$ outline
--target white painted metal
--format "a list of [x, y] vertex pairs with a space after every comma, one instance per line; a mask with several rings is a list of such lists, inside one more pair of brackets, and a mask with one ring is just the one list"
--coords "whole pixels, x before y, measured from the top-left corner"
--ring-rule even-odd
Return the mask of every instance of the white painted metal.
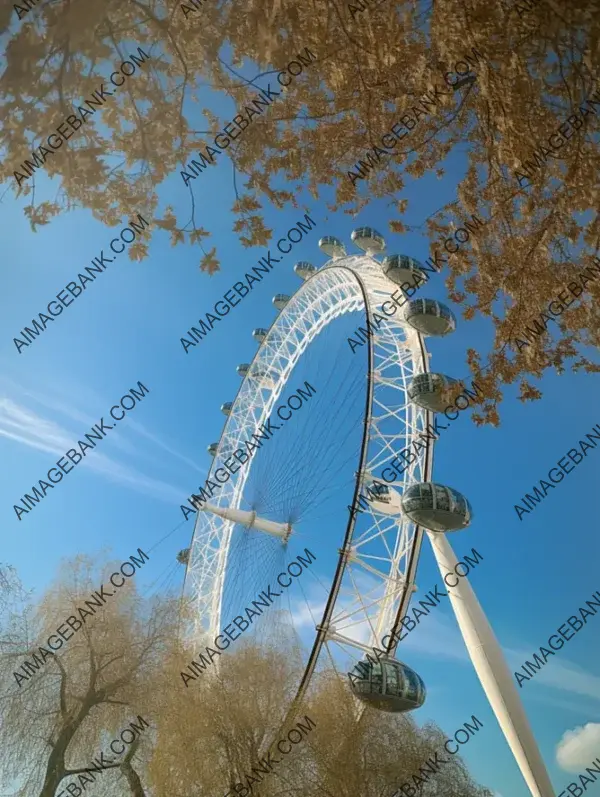
[[289, 537], [292, 530], [291, 524], [280, 523], [261, 518], [257, 516], [256, 512], [237, 509], [235, 508], [224, 508], [207, 503], [202, 506], [200, 511], [207, 512], [211, 512], [221, 517], [243, 525], [246, 527], [258, 529], [274, 536], [281, 537], [285, 542]]
[[[382, 273], [380, 262], [363, 254], [336, 257], [306, 281], [275, 320], [252, 363], [250, 373], [257, 367], [278, 373], [278, 381], [268, 386], [250, 378], [244, 379], [225, 425], [211, 469], [213, 474], [270, 416], [294, 366], [310, 344], [327, 325], [343, 314], [363, 309], [366, 299], [370, 318], [398, 287]], [[335, 635], [326, 634], [325, 644], [349, 638], [348, 646], [367, 652], [388, 632], [398, 612], [407, 609], [423, 532], [407, 517], [381, 513], [371, 504], [360, 515], [359, 532], [352, 521], [351, 549], [345, 553], [352, 569], [360, 568], [376, 578], [376, 588], [366, 597], [357, 586], [357, 580], [347, 566], [341, 586], [345, 599], [336, 604], [329, 625], [336, 628]], [[367, 463], [359, 479], [362, 494], [369, 480], [364, 473], [378, 473], [424, 429], [427, 413], [407, 400], [406, 387], [414, 375], [426, 369], [420, 337], [396, 312], [373, 335], [372, 404], [368, 422]], [[195, 638], [215, 637], [222, 627], [221, 608], [233, 521], [213, 513], [199, 512], [196, 521], [184, 587], [194, 604]], [[223, 509], [238, 508], [251, 463], [242, 467], [212, 498], [212, 505]], [[424, 480], [425, 453], [421, 451], [396, 487]], [[367, 626], [370, 638], [354, 642], [356, 631]], [[381, 428], [393, 418], [394, 432]], [[381, 556], [382, 539], [388, 555]]]
[[[268, 419], [297, 361], [321, 330], [339, 316], [366, 307], [370, 318], [398, 287], [384, 275], [378, 262], [368, 255], [337, 256], [305, 282], [276, 319], [251, 365], [276, 370], [278, 379], [269, 384], [250, 378], [244, 379], [225, 426], [211, 470], [211, 474]], [[351, 519], [350, 545], [339, 554], [344, 564], [343, 586], [355, 599], [337, 601], [327, 623], [316, 627], [325, 634], [324, 643], [367, 652], [388, 633], [398, 615], [404, 615], [415, 587], [414, 580], [423, 531], [403, 515], [391, 515], [377, 511], [377, 502], [371, 502], [360, 515], [359, 529]], [[428, 370], [429, 357], [419, 333], [407, 325], [399, 311], [372, 335], [371, 401], [368, 416], [367, 460], [357, 477], [362, 495], [372, 474], [378, 474], [403, 449], [410, 444], [433, 418], [431, 413], [407, 401], [407, 386], [413, 376]], [[553, 797], [551, 783], [499, 645], [466, 578], [461, 578], [457, 587], [449, 589], [450, 599], [475, 669], [533, 797]], [[198, 512], [184, 585], [195, 605], [195, 636], [214, 638], [222, 627], [221, 608], [234, 517], [252, 464], [241, 468], [220, 490], [210, 513]], [[421, 450], [399, 480], [392, 483], [401, 492], [412, 483], [431, 480], [433, 463], [432, 441], [427, 455]], [[438, 565], [445, 575], [457, 562], [444, 534], [429, 534]], [[361, 592], [351, 571], [357, 567], [375, 578], [378, 586], [368, 594]], [[375, 542], [385, 542], [387, 557], [369, 555]], [[356, 640], [355, 631], [368, 625], [369, 637], [363, 642]], [[391, 419], [395, 420], [393, 433], [381, 427]]]
[[[448, 587], [449, 597], [471, 660], [497, 720], [533, 797], [555, 797], [550, 779], [514, 682], [503, 655], [502, 650], [467, 578], [462, 577], [455, 587]], [[445, 534], [427, 532], [442, 576], [452, 572], [458, 561]]]

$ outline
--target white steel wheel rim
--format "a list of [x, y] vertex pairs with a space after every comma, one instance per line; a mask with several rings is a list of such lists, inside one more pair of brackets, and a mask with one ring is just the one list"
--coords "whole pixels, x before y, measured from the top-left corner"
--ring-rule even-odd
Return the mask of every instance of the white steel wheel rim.
[[[367, 652], [379, 645], [383, 636], [396, 630], [409, 607], [424, 530], [402, 513], [398, 515], [381, 514], [369, 503], [359, 515], [350, 515], [323, 617], [316, 627], [313, 646], [294, 703], [305, 693], [324, 645], [334, 668], [333, 642], [348, 653], [352, 650]], [[331, 260], [300, 287], [276, 319], [258, 350], [236, 396], [218, 444], [208, 478], [268, 419], [299, 358], [325, 326], [341, 315], [366, 308], [369, 321], [398, 287], [383, 274], [380, 263], [368, 255], [352, 255]], [[408, 400], [407, 387], [414, 375], [428, 371], [428, 355], [421, 335], [406, 323], [400, 309], [368, 337], [368, 382], [364, 430], [353, 501], [364, 491], [366, 473], [375, 476], [425, 429], [433, 414]], [[222, 628], [222, 601], [234, 521], [201, 511], [197, 514], [183, 589], [189, 594], [193, 612], [192, 636], [195, 644], [214, 639]], [[433, 462], [433, 444], [429, 440], [394, 486], [401, 494], [412, 483], [430, 480]], [[252, 467], [252, 459], [232, 475], [210, 502], [219, 507], [238, 507]], [[363, 594], [358, 586], [354, 568], [361, 569], [379, 582], [377, 589]], [[277, 381], [266, 387], [250, 376], [254, 369], [278, 373]], [[388, 557], [368, 553], [375, 542], [384, 542]], [[341, 589], [354, 595], [354, 601], [335, 606]], [[393, 418], [397, 431], [393, 434], [381, 432], [380, 424]], [[351, 636], [352, 629], [368, 629], [368, 639], [359, 641]]]

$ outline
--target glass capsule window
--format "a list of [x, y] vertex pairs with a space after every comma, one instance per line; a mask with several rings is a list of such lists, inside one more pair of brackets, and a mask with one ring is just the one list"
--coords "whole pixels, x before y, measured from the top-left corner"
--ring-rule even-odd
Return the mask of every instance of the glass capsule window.
[[458, 380], [439, 373], [428, 373], [415, 375], [407, 387], [407, 393], [411, 401], [429, 410], [436, 412], [442, 412], [447, 404], [451, 401], [451, 395], [452, 389], [458, 382]]
[[338, 238], [331, 236], [324, 236], [319, 242], [319, 246], [330, 246], [341, 247], [343, 246], [341, 242]]
[[394, 667], [391, 667], [386, 669], [387, 677], [387, 685], [388, 691], [391, 691], [395, 693], [399, 693], [401, 685], [399, 679], [399, 675], [400, 671]]
[[464, 513], [465, 511], [470, 512], [470, 506], [466, 498], [457, 491], [451, 488], [438, 485], [437, 486], [438, 491], [442, 490], [449, 495], [452, 505], [452, 509], [460, 511]]
[[420, 271], [422, 265], [419, 261], [412, 257], [403, 255], [402, 258], [404, 263], [406, 263], [408, 267], [414, 270]]
[[412, 315], [417, 313], [422, 314], [433, 315], [450, 321], [454, 321], [454, 315], [450, 309], [445, 305], [437, 300], [420, 297], [411, 301], [409, 305], [409, 311]]
[[451, 507], [451, 499], [449, 494], [445, 492], [441, 493], [436, 491], [436, 508], [440, 510], [446, 511], [450, 511]]
[[390, 255], [384, 259], [384, 264], [390, 267], [396, 267], [409, 270], [419, 269], [421, 264], [415, 259], [409, 256], [401, 254], [402, 255]]
[[408, 686], [405, 692], [406, 697], [415, 702], [420, 702], [420, 699], [422, 691], [422, 685], [419, 679], [413, 671], [407, 670], [405, 674]]
[[472, 516], [472, 509], [467, 499], [457, 491], [444, 485], [438, 485], [427, 481], [410, 487], [405, 491], [402, 503], [406, 512], [417, 510], [425, 510], [436, 509], [449, 512], [455, 512], [468, 518]]
[[434, 392], [434, 383], [433, 374], [425, 374], [420, 374], [414, 377], [409, 387], [409, 391], [410, 396], [426, 393]]
[[361, 662], [357, 669], [361, 674], [361, 680], [356, 681], [353, 685], [354, 692], [367, 702], [381, 709], [388, 711], [400, 712], [409, 711], [419, 707], [424, 703], [426, 692], [424, 684], [418, 675], [408, 667], [400, 662], [390, 659], [384, 659], [379, 663]]
[[382, 235], [374, 229], [370, 227], [361, 227], [353, 231], [351, 235], [351, 240], [356, 243], [356, 245], [363, 249], [369, 249], [382, 252], [385, 248], [385, 241]]
[[385, 257], [382, 264], [385, 272], [396, 271], [406, 271], [414, 273], [422, 271], [421, 264], [413, 258], [405, 255], [390, 255], [392, 256]]
[[454, 316], [451, 310], [446, 306], [442, 304], [438, 303], [438, 308], [440, 317], [450, 321], [454, 321]]
[[372, 683], [377, 686], [383, 686], [383, 672], [382, 668], [381, 663], [376, 663], [378, 664], [373, 665], [371, 671], [371, 677], [370, 679]]
[[297, 273], [300, 272], [312, 273], [318, 270], [316, 267], [310, 263], [306, 261], [299, 261], [294, 267], [294, 269]]
[[426, 483], [420, 483], [411, 486], [405, 490], [402, 503], [406, 512], [410, 512], [419, 509], [433, 509], [433, 496], [432, 491], [427, 489], [429, 485]]

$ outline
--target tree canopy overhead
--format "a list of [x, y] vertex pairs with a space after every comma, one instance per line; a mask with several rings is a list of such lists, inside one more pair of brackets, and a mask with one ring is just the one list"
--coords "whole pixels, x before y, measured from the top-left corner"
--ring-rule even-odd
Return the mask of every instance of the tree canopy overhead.
[[[373, 198], [389, 198], [391, 230], [405, 232], [411, 206], [405, 181], [431, 172], [443, 177], [445, 159], [455, 151], [464, 154], [466, 170], [456, 189], [456, 200], [422, 223], [433, 252], [474, 216], [484, 222], [458, 251], [444, 255], [451, 300], [461, 304], [466, 320], [481, 314], [494, 321], [494, 339], [489, 352], [468, 350], [471, 376], [485, 388], [488, 399], [476, 421], [497, 423], [501, 384], [519, 381], [523, 401], [541, 395], [529, 380], [550, 367], [599, 370], [586, 347], [599, 344], [598, 283], [592, 272], [574, 306], [552, 315], [547, 306], [592, 263], [598, 251], [598, 154], [597, 150], [599, 5], [587, 0], [505, 3], [476, 0], [416, 4], [408, 0], [378, 2], [251, 0], [243, 5], [214, 1], [166, 4], [161, 0], [106, 0], [92, 6], [81, 1], [38, 4], [20, 19], [13, 9], [0, 97], [4, 154], [1, 173], [10, 191], [21, 191], [28, 199], [25, 210], [34, 229], [69, 207], [84, 206], [109, 226], [138, 211], [170, 234], [172, 243], [199, 243], [204, 253], [200, 267], [210, 272], [220, 267], [216, 250], [202, 248], [210, 233], [197, 224], [195, 202], [205, 169], [220, 169], [235, 188], [233, 229], [246, 246], [264, 245], [272, 235], [262, 219], [266, 202], [281, 208], [305, 188], [314, 198], [334, 187], [330, 210], [356, 215]], [[40, 167], [61, 180], [58, 196], [48, 199], [36, 192], [36, 169], [19, 187], [15, 172], [70, 113], [86, 99], [139, 47], [151, 57]], [[174, 173], [190, 203], [183, 219], [171, 207], [159, 208], [158, 186]], [[225, 146], [224, 128], [262, 93], [280, 92], [246, 124]], [[221, 118], [199, 105], [207, 85], [232, 98], [236, 110]], [[276, 76], [302, 54], [305, 65], [283, 90]], [[215, 151], [202, 169], [189, 167], [210, 147]], [[148, 246], [140, 242], [131, 256], [144, 258]], [[222, 151], [213, 143], [221, 130]]]

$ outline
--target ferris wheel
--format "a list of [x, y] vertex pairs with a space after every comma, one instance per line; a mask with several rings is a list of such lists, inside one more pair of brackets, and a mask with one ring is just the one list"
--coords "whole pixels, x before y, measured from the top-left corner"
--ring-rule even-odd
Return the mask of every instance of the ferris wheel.
[[[321, 564], [312, 584], [300, 582], [288, 614], [306, 652], [294, 703], [301, 702], [319, 665], [325, 660], [336, 670], [346, 670], [348, 659], [360, 657], [360, 667], [351, 687], [359, 702], [387, 711], [408, 711], [424, 705], [426, 691], [422, 679], [398, 657], [398, 643], [389, 644], [383, 657], [374, 662], [372, 652], [386, 635], [395, 640], [416, 588], [415, 579], [423, 535], [428, 536], [442, 575], [458, 564], [444, 533], [468, 527], [472, 514], [468, 500], [456, 490], [433, 482], [433, 438], [426, 433], [455, 379], [430, 372], [424, 337], [445, 335], [455, 330], [455, 316], [442, 302], [420, 298], [398, 303], [399, 286], [425, 281], [417, 260], [400, 254], [376, 260], [385, 250], [385, 240], [371, 228], [356, 229], [350, 238], [362, 253], [349, 255], [338, 238], [323, 237], [318, 246], [330, 258], [321, 269], [303, 261], [293, 268], [304, 283], [292, 297], [280, 293], [272, 300], [279, 313], [270, 327], [253, 330], [259, 347], [251, 363], [237, 367], [243, 380], [234, 401], [221, 405], [227, 419], [219, 441], [207, 447], [213, 458], [209, 481], [273, 418], [281, 418], [279, 402], [301, 379], [305, 360], [314, 369], [304, 371], [317, 386], [317, 401], [297, 411], [260, 451], [242, 462], [212, 494], [200, 501], [191, 546], [185, 557], [187, 566], [184, 590], [193, 608], [193, 641], [198, 646], [216, 638], [232, 618], [289, 559], [293, 548], [319, 545]], [[461, 632], [478, 676], [533, 797], [553, 797], [551, 783], [500, 648], [466, 577], [448, 592]], [[426, 440], [400, 470], [398, 453], [425, 436]], [[363, 319], [361, 349], [355, 352], [347, 333]], [[275, 613], [259, 627], [268, 635], [275, 625]], [[317, 509], [326, 505], [330, 514], [317, 517]], [[386, 467], [394, 476], [381, 480]]]

